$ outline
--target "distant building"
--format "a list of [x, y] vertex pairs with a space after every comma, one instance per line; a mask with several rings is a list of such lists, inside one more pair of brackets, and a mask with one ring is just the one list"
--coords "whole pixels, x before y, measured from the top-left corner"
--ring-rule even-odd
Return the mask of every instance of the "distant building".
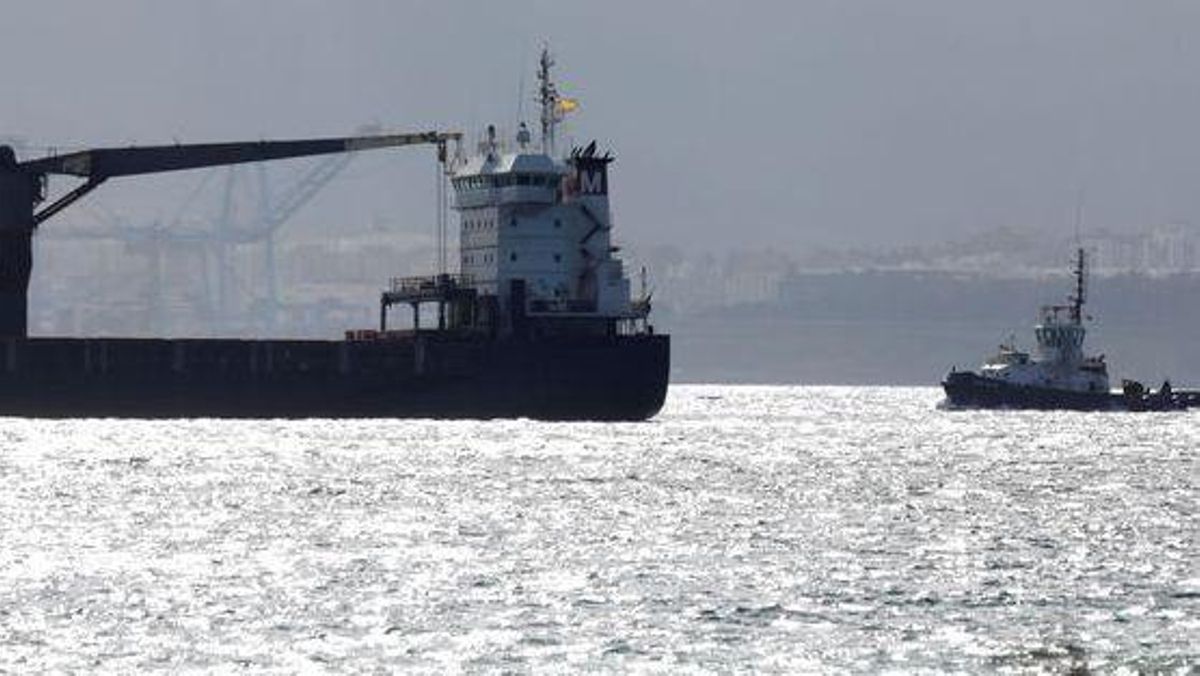
[[1089, 245], [1095, 250], [1096, 271], [1113, 273], [1132, 272], [1151, 274], [1165, 274], [1197, 271], [1199, 261], [1197, 254], [1200, 249], [1200, 230], [1192, 225], [1176, 223], [1152, 227], [1133, 235], [1103, 235], [1089, 239]]

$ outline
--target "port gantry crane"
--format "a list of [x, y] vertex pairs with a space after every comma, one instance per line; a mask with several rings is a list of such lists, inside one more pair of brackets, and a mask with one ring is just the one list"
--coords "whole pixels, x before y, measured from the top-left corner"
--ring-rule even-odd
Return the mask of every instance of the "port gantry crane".
[[[165, 328], [164, 255], [173, 247], [178, 253], [199, 250], [204, 267], [203, 292], [199, 294], [200, 312], [216, 330], [228, 330], [235, 318], [246, 320], [232, 309], [230, 303], [235, 285], [232, 253], [242, 247], [253, 245], [261, 247], [262, 263], [259, 312], [252, 315], [273, 332], [281, 305], [279, 297], [276, 258], [276, 236], [285, 224], [353, 161], [354, 153], [323, 156], [277, 195], [271, 190], [265, 163], [256, 163], [255, 181], [245, 181], [248, 175], [240, 170], [246, 165], [224, 166], [223, 204], [219, 213], [210, 219], [206, 228], [182, 227], [184, 217], [200, 194], [214, 182], [215, 173], [206, 173], [179, 207], [173, 219], [139, 226], [123, 223], [120, 218], [103, 208], [95, 214], [105, 225], [67, 228], [58, 227], [38, 235], [62, 242], [120, 242], [147, 259], [148, 274], [145, 283], [146, 308], [150, 314], [145, 328]], [[256, 206], [249, 222], [235, 222], [235, 192], [254, 199]], [[359, 128], [358, 134], [380, 134], [380, 128]], [[219, 167], [211, 167], [210, 172], [221, 171]], [[110, 304], [113, 299], [97, 299]]]
[[[439, 163], [446, 164], [448, 141], [461, 141], [461, 132], [424, 132], [407, 134], [385, 134], [317, 139], [174, 145], [92, 149], [19, 162], [12, 146], [0, 145], [0, 338], [27, 338], [28, 288], [32, 270], [32, 236], [38, 226], [92, 191], [111, 178], [244, 163], [422, 144], [436, 145]], [[64, 175], [82, 178], [85, 182], [38, 211], [38, 207], [46, 198], [46, 184], [49, 175]]]

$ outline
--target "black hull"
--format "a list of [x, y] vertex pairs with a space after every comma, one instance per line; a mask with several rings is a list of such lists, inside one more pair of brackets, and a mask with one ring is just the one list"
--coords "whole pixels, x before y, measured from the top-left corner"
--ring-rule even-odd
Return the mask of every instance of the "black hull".
[[94, 339], [11, 339], [0, 344], [0, 415], [59, 418], [98, 417], [172, 418], [303, 418], [314, 417], [529, 418], [551, 420], [644, 420], [656, 415], [665, 401], [669, 367], [669, 338], [665, 336], [586, 337], [503, 341], [430, 334], [418, 337], [365, 341], [278, 341]]
[[1063, 410], [1094, 411], [1107, 411], [1128, 410], [1124, 396], [1108, 392], [1080, 392], [1048, 388], [1014, 385], [968, 372], [951, 372], [942, 384], [950, 406], [957, 408]]

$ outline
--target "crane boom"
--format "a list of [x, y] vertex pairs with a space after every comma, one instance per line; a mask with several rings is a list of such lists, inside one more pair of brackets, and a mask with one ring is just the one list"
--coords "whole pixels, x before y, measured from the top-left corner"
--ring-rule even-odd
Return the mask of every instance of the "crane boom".
[[[439, 161], [445, 163], [447, 142], [461, 140], [461, 133], [432, 131], [408, 134], [382, 134], [316, 139], [199, 144], [183, 144], [119, 148], [100, 148], [18, 162], [11, 146], [0, 146], [0, 337], [23, 338], [27, 335], [27, 305], [28, 285], [32, 271], [32, 233], [37, 226], [112, 178], [260, 161], [284, 159], [421, 144], [437, 145]], [[34, 208], [44, 200], [45, 178], [51, 174], [81, 177], [86, 181], [37, 213]]]
[[421, 133], [344, 137], [319, 139], [171, 145], [118, 148], [99, 148], [24, 162], [18, 168], [25, 173], [71, 175], [93, 180], [114, 177], [166, 172], [213, 166], [282, 159], [420, 144], [444, 145], [448, 140], [459, 138], [458, 133], [425, 132]]

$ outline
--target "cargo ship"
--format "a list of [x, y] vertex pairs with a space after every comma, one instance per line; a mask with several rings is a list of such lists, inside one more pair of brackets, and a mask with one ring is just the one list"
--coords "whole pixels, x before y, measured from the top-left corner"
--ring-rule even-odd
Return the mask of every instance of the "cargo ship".
[[[510, 144], [501, 141], [491, 126], [473, 158], [461, 153], [461, 134], [436, 132], [323, 139], [96, 149], [20, 162], [11, 148], [0, 148], [0, 415], [40, 417], [237, 418], [359, 417], [526, 418], [553, 420], [645, 420], [655, 415], [665, 403], [671, 340], [652, 329], [648, 292], [636, 298], [612, 237], [607, 178], [613, 155], [598, 152], [595, 143], [556, 154], [555, 127], [574, 102], [560, 96], [551, 78], [552, 59], [544, 50], [539, 64], [542, 136], [536, 144], [524, 123]], [[218, 165], [410, 145], [435, 144], [459, 215], [459, 272], [446, 271], [445, 225], [441, 235], [443, 268], [427, 276], [393, 278], [381, 292], [379, 327], [349, 329], [342, 340], [129, 339], [28, 337], [26, 292], [33, 263], [31, 237], [38, 226], [110, 178]], [[77, 176], [85, 182], [41, 210], [48, 175]], [[404, 326], [388, 326], [395, 308], [406, 309]], [[446, 217], [439, 195], [439, 220]], [[451, 158], [448, 144], [460, 147]]]
[[1078, 248], [1073, 276], [1076, 286], [1066, 305], [1043, 305], [1034, 333], [1036, 346], [1032, 354], [1018, 349], [1013, 341], [1002, 343], [995, 355], [985, 360], [977, 371], [951, 370], [942, 384], [950, 408], [994, 408], [1101, 411], [1133, 411], [1186, 409], [1200, 404], [1200, 392], [1180, 390], [1175, 392], [1167, 381], [1158, 391], [1151, 391], [1136, 381], [1125, 380], [1120, 391], [1110, 390], [1107, 364], [1103, 355], [1086, 355], [1083, 347], [1086, 334], [1084, 307], [1086, 296], [1087, 265], [1085, 249]]

